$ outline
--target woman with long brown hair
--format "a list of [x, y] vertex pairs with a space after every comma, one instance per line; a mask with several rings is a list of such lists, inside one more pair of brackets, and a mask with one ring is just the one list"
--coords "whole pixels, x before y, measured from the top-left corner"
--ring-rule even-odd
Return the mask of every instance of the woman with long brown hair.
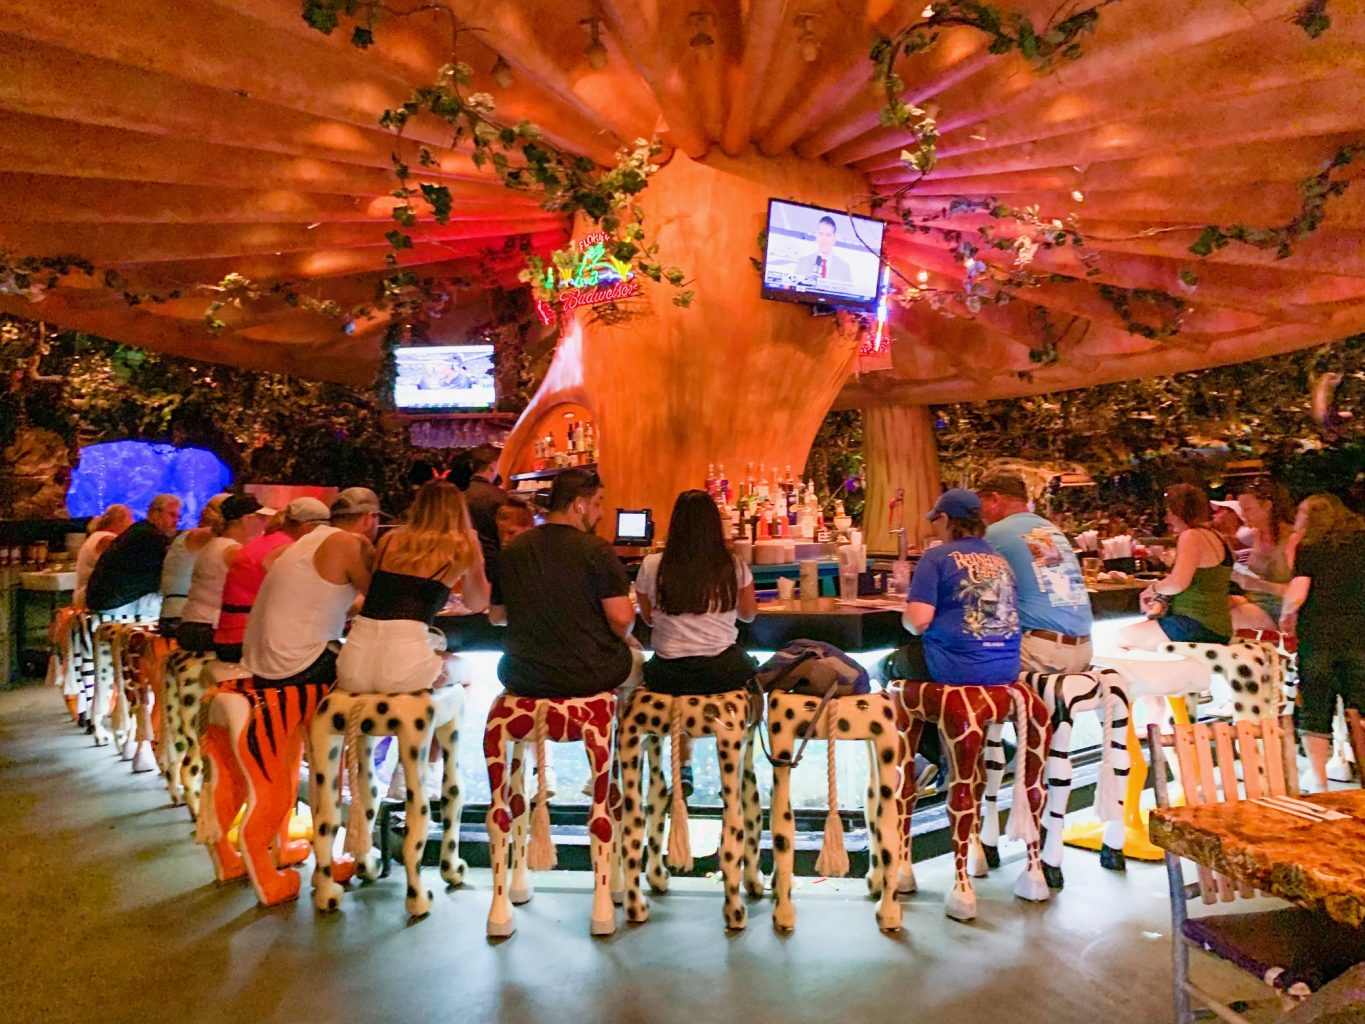
[[1293, 578], [1285, 590], [1280, 628], [1283, 633], [1297, 633], [1299, 682], [1298, 722], [1313, 775], [1308, 788], [1320, 791], [1326, 788], [1326, 767], [1330, 754], [1332, 727], [1338, 696], [1346, 707], [1365, 710], [1365, 523], [1334, 496], [1320, 493], [1301, 502], [1295, 526], [1299, 539]]
[[645, 556], [636, 579], [636, 591], [642, 619], [651, 626], [654, 657], [644, 664], [644, 683], [651, 689], [671, 694], [707, 694], [742, 688], [756, 671], [755, 661], [738, 646], [738, 621], [751, 622], [758, 612], [751, 569], [727, 547], [714, 498], [701, 490], [688, 490], [679, 495], [673, 508], [664, 552]]
[[412, 692], [464, 681], [465, 674], [456, 655], [439, 653], [433, 645], [432, 623], [458, 583], [464, 605], [476, 613], [487, 607], [490, 592], [481, 546], [472, 528], [464, 499], [456, 486], [444, 480], [432, 480], [419, 489], [403, 525], [381, 539], [377, 546], [375, 570], [361, 610], [337, 660], [337, 686], [343, 691], [355, 693]]
[[1127, 648], [1156, 649], [1158, 645], [1172, 640], [1205, 643], [1226, 643], [1233, 634], [1229, 606], [1229, 582], [1234, 561], [1232, 550], [1222, 536], [1212, 528], [1210, 503], [1204, 491], [1190, 484], [1176, 484], [1166, 491], [1166, 522], [1176, 540], [1176, 557], [1170, 573], [1143, 592], [1140, 600], [1145, 613], [1158, 616], [1122, 629], [1119, 642]]
[[1295, 509], [1287, 489], [1280, 483], [1268, 477], [1257, 477], [1246, 482], [1237, 490], [1237, 500], [1243, 520], [1252, 531], [1251, 544], [1246, 553], [1245, 568], [1234, 567], [1232, 581], [1240, 587], [1244, 596], [1232, 598], [1231, 614], [1234, 628], [1273, 630], [1278, 628], [1282, 599], [1291, 577], [1296, 535], [1294, 529]]

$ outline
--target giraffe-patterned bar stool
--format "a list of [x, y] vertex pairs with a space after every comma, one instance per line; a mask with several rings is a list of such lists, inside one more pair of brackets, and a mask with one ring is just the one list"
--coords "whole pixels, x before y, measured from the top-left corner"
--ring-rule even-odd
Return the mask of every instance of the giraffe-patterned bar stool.
[[[526, 743], [536, 745], [537, 764], [544, 765], [544, 742], [583, 742], [591, 770], [592, 802], [589, 826], [594, 883], [590, 928], [592, 936], [611, 935], [617, 928], [610, 884], [616, 835], [609, 804], [612, 768], [612, 737], [617, 699], [614, 691], [581, 698], [524, 698], [504, 692], [494, 699], [488, 714], [483, 740], [491, 797], [487, 820], [494, 889], [486, 931], [490, 938], [508, 937], [516, 930], [513, 906], [531, 899], [530, 871], [547, 870], [555, 865], [555, 853], [551, 836], [545, 771], [538, 773], [539, 789], [531, 819], [529, 850], [521, 840], [524, 816], [528, 813], [523, 777]], [[512, 871], [509, 883], [509, 845]]]
[[[1012, 889], [1017, 897], [1034, 901], [1049, 900], [1050, 892], [1041, 866], [1039, 834], [1045, 796], [1044, 771], [1051, 730], [1049, 710], [1035, 691], [1018, 682], [989, 686], [897, 681], [889, 687], [908, 713], [906, 740], [907, 763], [913, 759], [925, 723], [936, 723], [948, 754], [950, 769], [949, 812], [952, 825], [956, 881], [945, 899], [945, 914], [955, 920], [968, 921], [976, 916], [976, 899], [969, 869], [969, 856], [977, 830], [977, 820], [984, 781], [981, 761], [987, 728], [1013, 719], [1019, 738], [1019, 760], [1010, 819], [1006, 833], [1027, 843], [1027, 865]], [[907, 771], [901, 785], [901, 849], [905, 869], [899, 880], [900, 891], [913, 892], [916, 888], [911, 859], [910, 826], [917, 793], [912, 775]]]
[[[761, 705], [756, 707], [745, 689], [706, 695], [672, 695], [640, 689], [633, 693], [622, 715], [618, 737], [622, 784], [623, 823], [620, 840], [625, 873], [627, 921], [638, 923], [648, 920], [649, 906], [640, 888], [642, 854], [650, 886], [659, 893], [666, 890], [669, 876], [664, 861], [664, 829], [670, 801], [662, 764], [662, 735], [670, 735], [671, 753], [672, 832], [669, 843], [669, 863], [680, 870], [689, 870], [692, 862], [681, 782], [681, 751], [684, 737], [715, 737], [720, 770], [723, 819], [719, 854], [725, 894], [724, 918], [727, 929], [740, 930], [747, 924], [747, 910], [740, 896], [741, 877], [750, 896], [759, 897], [765, 890], [758, 864], [761, 809], [753, 764], [755, 732], [761, 717]], [[649, 753], [650, 775], [647, 802], [642, 801], [642, 748]]]
[[815, 867], [820, 874], [834, 876], [847, 874], [848, 866], [839, 818], [835, 765], [836, 742], [842, 740], [861, 740], [868, 745], [871, 777], [865, 808], [869, 840], [869, 889], [879, 899], [876, 916], [879, 927], [887, 932], [901, 929], [902, 909], [895, 896], [900, 854], [897, 793], [905, 766], [902, 713], [890, 694], [881, 692], [832, 698], [823, 709], [820, 697], [777, 691], [768, 696], [767, 726], [773, 766], [773, 787], [770, 810], [770, 826], [774, 852], [773, 891], [775, 902], [773, 922], [777, 930], [788, 931], [795, 927], [795, 910], [791, 896], [794, 861], [795, 822], [791, 806], [791, 760], [801, 739], [827, 740], [826, 760], [829, 802], [824, 848]]
[[[1046, 769], [1047, 806], [1041, 856], [1043, 871], [1051, 889], [1063, 888], [1062, 860], [1064, 823], [1072, 781], [1070, 738], [1077, 714], [1095, 710], [1102, 722], [1101, 758], [1095, 803], [1096, 816], [1105, 828], [1100, 865], [1111, 870], [1124, 870], [1124, 787], [1131, 767], [1126, 740], [1129, 715], [1128, 687], [1125, 678], [1114, 670], [1100, 669], [1082, 673], [1026, 673], [1020, 681], [1038, 694], [1051, 712], [1052, 738]], [[990, 867], [999, 867], [999, 818], [997, 799], [1005, 768], [1000, 724], [992, 724], [987, 731], [985, 762], [986, 786], [979, 835], [985, 862]]]
[[[457, 754], [458, 731], [465, 701], [465, 688], [457, 684], [430, 690], [391, 694], [353, 694], [335, 690], [322, 699], [309, 731], [310, 800], [314, 825], [313, 850], [316, 862], [312, 880], [314, 906], [324, 912], [338, 909], [343, 891], [338, 874], [355, 874], [372, 881], [377, 875], [378, 858], [372, 841], [378, 791], [372, 779], [375, 739], [384, 736], [395, 736], [406, 781], [406, 835], [403, 852], [407, 879], [406, 910], [413, 917], [423, 917], [430, 912], [432, 894], [421, 886], [420, 870], [427, 834], [428, 802], [422, 781], [433, 738], [444, 755], [441, 806], [443, 834], [440, 867], [442, 879], [451, 887], [462, 885], [466, 864], [458, 855], [459, 825], [462, 801]], [[347, 857], [334, 864], [332, 850], [340, 819], [342, 737], [345, 745], [351, 804], [346, 843]]]

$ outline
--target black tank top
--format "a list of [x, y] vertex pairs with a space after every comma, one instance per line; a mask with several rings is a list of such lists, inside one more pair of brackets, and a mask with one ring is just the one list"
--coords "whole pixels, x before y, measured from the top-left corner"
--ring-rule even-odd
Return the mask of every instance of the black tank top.
[[449, 598], [452, 589], [444, 585], [440, 579], [452, 568], [448, 565], [427, 578], [382, 570], [375, 570], [360, 615], [375, 620], [416, 620], [430, 626]]

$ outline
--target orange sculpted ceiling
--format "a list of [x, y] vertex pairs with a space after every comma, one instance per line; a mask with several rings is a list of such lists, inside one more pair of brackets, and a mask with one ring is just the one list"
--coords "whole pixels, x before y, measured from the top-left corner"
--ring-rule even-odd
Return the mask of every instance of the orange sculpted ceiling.
[[[1303, 0], [1117, 0], [1106, 5], [1080, 59], [1040, 75], [1019, 54], [989, 55], [987, 38], [970, 28], [947, 29], [935, 50], [897, 62], [907, 99], [938, 117], [938, 162], [903, 201], [927, 231], [891, 230], [885, 251], [904, 282], [950, 295], [967, 272], [952, 240], [1012, 225], [990, 217], [982, 203], [1037, 209], [1043, 222], [1074, 217], [1086, 247], [1038, 251], [1031, 267], [1039, 282], [1008, 303], [936, 310], [927, 298], [891, 308], [892, 369], [850, 380], [839, 402], [948, 400], [1023, 393], [1241, 360], [1365, 331], [1365, 185], [1331, 198], [1319, 228], [1298, 241], [1287, 258], [1236, 242], [1202, 260], [1187, 251], [1205, 224], [1285, 225], [1301, 210], [1300, 184], [1344, 146], [1365, 141], [1365, 10], [1359, 0], [1331, 0], [1332, 28], [1314, 39], [1293, 23]], [[373, 378], [383, 324], [363, 318], [349, 335], [321, 314], [268, 299], [226, 316], [227, 330], [209, 331], [202, 288], [234, 272], [259, 280], [294, 280], [302, 293], [349, 308], [367, 300], [387, 270], [392, 138], [376, 121], [451, 58], [441, 13], [381, 21], [370, 50], [351, 47], [347, 26], [327, 37], [303, 23], [298, 0], [8, 0], [0, 27], [0, 248], [20, 256], [80, 255], [101, 269], [97, 280], [71, 275], [35, 303], [0, 293], [0, 308], [171, 352], [354, 382]], [[458, 56], [476, 69], [472, 89], [493, 94], [500, 119], [533, 119], [552, 141], [609, 165], [616, 147], [657, 134], [668, 151], [783, 154], [850, 168], [865, 175], [869, 193], [893, 193], [915, 176], [898, 158], [910, 136], [881, 126], [868, 52], [875, 37], [917, 19], [922, 4], [875, 0], [514, 0], [453, 2], [465, 25]], [[515, 285], [522, 260], [508, 240], [548, 253], [569, 238], [569, 221], [502, 187], [464, 153], [444, 153], [421, 177], [449, 186], [456, 199], [448, 224], [418, 223], [400, 262], [429, 274], [466, 280], [433, 333], [452, 338], [489, 318], [488, 289]], [[1148, 339], [1127, 330], [1119, 296], [1161, 291], [1185, 307], [1171, 336]], [[132, 307], [100, 283], [107, 268], [141, 291], [180, 289], [181, 299]], [[1043, 22], [1057, 11], [1056, 0], [1001, 0]], [[1133, 298], [1127, 322], [1158, 324], [1171, 313]], [[588, 16], [599, 13], [605, 60], [588, 61]], [[408, 138], [438, 145], [440, 127], [416, 121]], [[985, 250], [979, 258], [1006, 270], [1018, 252]], [[1332, 179], [1353, 180], [1365, 173], [1365, 152]], [[1030, 360], [1047, 342], [1056, 353]]]

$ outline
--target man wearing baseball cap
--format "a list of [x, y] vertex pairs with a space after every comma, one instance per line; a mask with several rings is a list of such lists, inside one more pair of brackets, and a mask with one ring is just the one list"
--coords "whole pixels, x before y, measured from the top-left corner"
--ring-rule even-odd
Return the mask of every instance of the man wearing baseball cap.
[[1066, 536], [1052, 523], [1028, 509], [1028, 491], [1021, 476], [999, 473], [982, 481], [976, 489], [988, 527], [984, 539], [1003, 555], [1015, 574], [1022, 639], [1020, 647], [1022, 669], [1031, 672], [1084, 672], [1090, 669], [1092, 612], [1080, 564]]
[[927, 549], [915, 568], [901, 621], [915, 639], [895, 654], [892, 668], [901, 678], [950, 684], [1001, 685], [1015, 681], [1019, 673], [1020, 632], [1014, 576], [1006, 560], [982, 538], [985, 531], [980, 500], [969, 490], [957, 488], [943, 492], [927, 517], [942, 544]]
[[374, 541], [381, 513], [377, 495], [365, 487], [344, 489], [331, 504], [329, 524], [315, 524], [308, 533], [279, 552], [267, 570], [249, 617], [243, 642], [242, 664], [252, 673], [256, 686], [283, 686], [335, 682], [336, 643], [341, 637], [347, 617], [356, 611], [369, 587], [374, 563]]
[[248, 617], [257, 597], [266, 572], [280, 552], [330, 518], [329, 507], [317, 498], [302, 497], [292, 500], [283, 512], [275, 515], [262, 535], [244, 544], [229, 567], [223, 589], [222, 607], [213, 637], [213, 646], [220, 660], [240, 662]]

